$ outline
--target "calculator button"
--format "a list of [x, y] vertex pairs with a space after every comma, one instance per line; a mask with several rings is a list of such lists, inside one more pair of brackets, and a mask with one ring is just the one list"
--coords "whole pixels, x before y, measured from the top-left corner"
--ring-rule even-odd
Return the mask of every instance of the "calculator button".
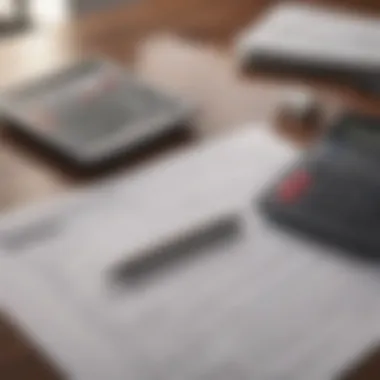
[[292, 202], [298, 199], [309, 187], [311, 183], [311, 177], [309, 173], [303, 170], [300, 170], [293, 173], [283, 181], [280, 185], [278, 189], [278, 193], [277, 194], [279, 199], [283, 202]]

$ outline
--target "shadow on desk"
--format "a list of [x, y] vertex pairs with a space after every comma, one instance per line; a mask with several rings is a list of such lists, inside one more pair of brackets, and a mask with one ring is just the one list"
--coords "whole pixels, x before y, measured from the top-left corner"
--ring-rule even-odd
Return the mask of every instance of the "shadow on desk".
[[4, 128], [0, 137], [8, 144], [19, 150], [27, 150], [30, 155], [38, 161], [43, 161], [44, 164], [59, 172], [70, 182], [80, 183], [111, 174], [122, 170], [126, 170], [136, 166], [149, 160], [154, 160], [166, 152], [183, 147], [196, 140], [196, 137], [190, 125], [174, 125], [173, 128], [160, 136], [153, 139], [148, 139], [105, 161], [101, 161], [93, 166], [87, 166], [79, 165], [52, 148], [34, 139], [30, 136], [18, 130], [11, 128]]

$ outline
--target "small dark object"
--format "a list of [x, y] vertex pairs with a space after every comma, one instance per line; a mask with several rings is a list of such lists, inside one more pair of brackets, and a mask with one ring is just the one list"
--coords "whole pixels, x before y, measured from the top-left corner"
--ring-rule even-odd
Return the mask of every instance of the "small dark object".
[[193, 257], [206, 252], [209, 253], [207, 248], [229, 240], [233, 237], [237, 237], [240, 229], [238, 218], [234, 215], [226, 215], [225, 217], [212, 221], [207, 225], [199, 227], [175, 238], [165, 242], [158, 247], [152, 248], [144, 252], [139, 252], [131, 259], [118, 264], [112, 271], [112, 281], [119, 283], [129, 283], [145, 279], [154, 273], [169, 269], [174, 266], [183, 262], [188, 263]]
[[277, 119], [279, 123], [289, 126], [300, 127], [303, 129], [314, 129], [320, 126], [322, 119], [322, 106], [312, 92], [305, 90], [294, 91], [287, 93], [285, 98], [282, 104], [280, 104]]

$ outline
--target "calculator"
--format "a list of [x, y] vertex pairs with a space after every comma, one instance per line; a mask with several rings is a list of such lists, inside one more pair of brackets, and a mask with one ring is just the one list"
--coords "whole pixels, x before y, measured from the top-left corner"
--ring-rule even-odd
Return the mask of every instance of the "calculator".
[[380, 118], [356, 114], [345, 114], [335, 121], [329, 133], [298, 162], [289, 169], [282, 178], [268, 189], [261, 201], [262, 210], [270, 219], [285, 227], [290, 227], [294, 231], [302, 232], [318, 240], [336, 244], [352, 252], [378, 256], [380, 251], [380, 237], [378, 233], [380, 224]]
[[132, 149], [166, 134], [188, 126], [187, 121], [191, 113], [190, 107], [184, 100], [144, 83], [113, 62], [97, 57], [85, 60], [40, 78], [32, 83], [27, 83], [5, 91], [0, 97], [0, 105], [3, 116], [12, 127], [52, 149], [71, 162], [83, 166], [92, 166]]

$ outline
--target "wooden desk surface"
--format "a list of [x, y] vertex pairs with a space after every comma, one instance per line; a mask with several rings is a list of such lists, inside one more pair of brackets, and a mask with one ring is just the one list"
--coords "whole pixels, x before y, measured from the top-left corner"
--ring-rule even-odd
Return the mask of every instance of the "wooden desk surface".
[[[270, 119], [288, 86], [296, 84], [314, 85], [332, 108], [343, 105], [372, 111], [378, 109], [379, 101], [368, 99], [348, 88], [331, 84], [323, 84], [307, 81], [259, 76], [245, 76], [237, 71], [230, 44], [238, 32], [273, 1], [269, 0], [146, 0], [119, 9], [92, 15], [86, 19], [61, 25], [53, 30], [42, 30], [9, 40], [0, 41], [0, 86], [4, 87], [52, 70], [92, 53], [100, 53], [118, 60], [152, 83], [162, 86], [194, 100], [199, 106], [195, 129], [202, 138], [221, 132], [246, 121]], [[0, 139], [0, 210], [8, 209], [51, 196], [74, 186], [80, 181], [59, 170], [21, 142], [2, 132]], [[0, 323], [0, 378], [5, 380], [16, 379], [58, 379], [46, 364], [37, 360], [36, 352], [8, 326]], [[373, 10], [380, 9], [376, 0], [350, 0], [343, 4]], [[302, 139], [311, 136], [296, 135]]]

